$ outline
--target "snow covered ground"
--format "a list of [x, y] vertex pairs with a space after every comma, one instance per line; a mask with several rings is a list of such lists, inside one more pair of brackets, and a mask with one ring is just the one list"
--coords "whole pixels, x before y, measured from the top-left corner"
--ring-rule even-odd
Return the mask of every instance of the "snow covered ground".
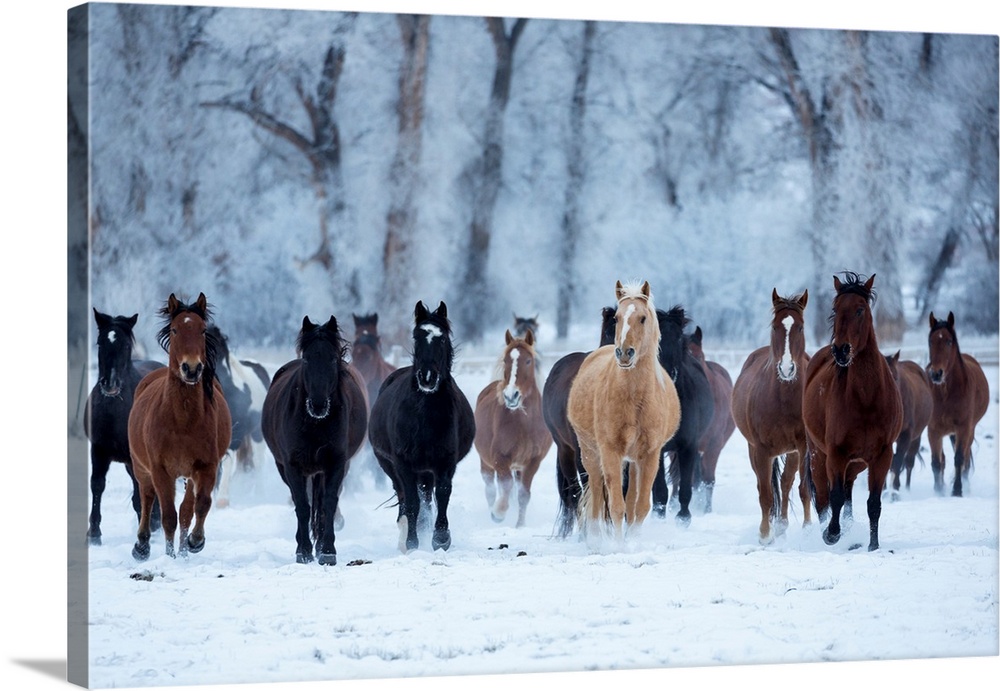
[[[801, 527], [801, 507], [795, 499], [792, 524], [785, 536], [766, 548], [757, 543], [758, 497], [742, 437], [735, 432], [720, 459], [713, 514], [696, 513], [689, 529], [653, 517], [623, 549], [591, 553], [582, 541], [552, 538], [557, 508], [554, 450], [546, 458], [536, 479], [525, 528], [514, 529], [515, 511], [499, 526], [489, 518], [475, 450], [459, 465], [450, 513], [454, 544], [448, 552], [431, 552], [428, 543], [409, 555], [399, 554], [391, 490], [378, 486], [361, 456], [356, 460], [341, 504], [347, 525], [337, 533], [338, 566], [295, 564], [294, 514], [266, 447], [258, 448], [258, 470], [234, 479], [231, 507], [209, 513], [205, 551], [184, 560], [164, 557], [162, 535], [154, 536], [152, 559], [140, 565], [129, 554], [136, 535], [127, 477], [121, 466], [113, 466], [104, 500], [104, 545], [90, 550], [90, 678], [92, 687], [132, 687], [587, 671], [998, 655], [998, 538], [997, 367], [990, 366], [991, 404], [977, 432], [975, 475], [964, 499], [934, 496], [928, 450], [914, 472], [913, 487], [899, 502], [883, 504], [879, 552], [849, 549], [868, 542], [865, 475], [857, 483], [855, 522], [836, 547], [824, 545], [817, 524]], [[491, 376], [491, 367], [470, 365], [459, 366], [459, 383], [472, 401]], [[833, 668], [800, 668], [813, 679]]]

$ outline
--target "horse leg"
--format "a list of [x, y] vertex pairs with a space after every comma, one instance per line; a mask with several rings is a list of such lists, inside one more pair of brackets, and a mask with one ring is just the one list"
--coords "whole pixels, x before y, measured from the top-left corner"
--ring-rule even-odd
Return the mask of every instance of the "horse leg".
[[881, 496], [888, 468], [893, 460], [893, 451], [891, 445], [887, 445], [883, 452], [869, 467], [868, 483], [869, 487], [869, 494], [867, 506], [870, 528], [870, 539], [868, 551], [876, 551], [879, 547], [879, 522], [881, 511]]
[[557, 487], [560, 499], [559, 515], [557, 520], [559, 538], [566, 538], [572, 533], [580, 496], [582, 489], [579, 483], [576, 462], [576, 450], [567, 445], [561, 443], [557, 445]]
[[[602, 472], [605, 480], [604, 484], [607, 495], [607, 507], [615, 538], [621, 541], [623, 537], [623, 524], [625, 516], [625, 501], [620, 480], [622, 469], [622, 459], [620, 454], [616, 454], [613, 449], [606, 447], [601, 449], [600, 454]], [[636, 492], [639, 488], [634, 488]]]
[[232, 450], [227, 450], [222, 459], [218, 493], [216, 504], [220, 508], [224, 508], [230, 506], [230, 496], [229, 492], [230, 482], [236, 465]]
[[[317, 539], [316, 551], [318, 563], [322, 565], [336, 565], [335, 530], [335, 525], [338, 514], [340, 488], [346, 474], [347, 465], [346, 461], [339, 462], [335, 461], [329, 469], [322, 474], [323, 481], [321, 519], [323, 523], [322, 530], [322, 537]], [[317, 476], [316, 483], [321, 480]]]
[[[101, 499], [106, 486], [106, 478], [111, 462], [110, 457], [103, 453], [99, 447], [91, 446], [91, 463], [92, 469], [90, 481], [90, 485], [92, 496], [92, 506], [89, 518], [89, 527], [87, 533], [89, 544], [94, 545], [101, 545]], [[133, 507], [140, 501], [133, 479]]]
[[[132, 499], [133, 507], [136, 513], [138, 519], [141, 515], [141, 509], [140, 490], [135, 475], [132, 462], [131, 461], [124, 464], [127, 473], [132, 481], [133, 487], [133, 492]], [[161, 529], [161, 519], [159, 502], [156, 498], [154, 492], [154, 496], [150, 516], [150, 526], [151, 532], [155, 532]]]
[[437, 504], [437, 513], [435, 523], [435, 528], [432, 539], [432, 546], [434, 550], [440, 549], [449, 550], [451, 543], [451, 538], [447, 514], [447, 510], [451, 495], [454, 470], [454, 466], [439, 475], [435, 487], [435, 496]]
[[656, 474], [652, 481], [651, 491], [652, 501], [652, 509], [656, 516], [660, 518], [665, 518], [667, 506], [669, 499], [669, 489], [666, 477], [667, 475], [666, 463], [665, 459], [668, 455], [665, 450], [662, 450], [659, 455]]
[[212, 504], [212, 496], [216, 475], [215, 470], [202, 470], [195, 472], [191, 482], [194, 488], [194, 526], [186, 541], [186, 547], [193, 553], [198, 553], [204, 548], [205, 540], [205, 521]]
[[195, 503], [195, 499], [194, 482], [192, 478], [185, 479], [185, 492], [179, 508], [179, 526], [180, 530], [178, 538], [178, 550], [181, 556], [187, 557], [188, 553], [188, 535], [194, 513]]
[[954, 449], [954, 463], [955, 475], [952, 492], [952, 497], [961, 497], [963, 493], [963, 480], [968, 480], [968, 475], [971, 464], [971, 444], [972, 434], [971, 430], [963, 429], [958, 436], [952, 436], [952, 442]]
[[496, 471], [497, 482], [499, 486], [499, 491], [494, 503], [491, 505], [491, 514], [492, 520], [496, 523], [502, 523], [509, 508], [511, 494], [514, 484], [514, 479], [511, 470], [511, 462], [510, 458], [500, 457], [497, 458]]
[[830, 499], [830, 488], [827, 475], [825, 454], [817, 448], [811, 447], [808, 454], [809, 472], [812, 482], [817, 516], [820, 523], [824, 522], [829, 519]]
[[916, 439], [912, 440], [907, 451], [905, 460], [906, 474], [906, 481], [905, 486], [908, 491], [910, 488], [911, 477], [914, 466], [915, 460], [920, 448], [920, 439], [918, 436]]
[[828, 483], [831, 515], [829, 523], [823, 533], [824, 542], [828, 545], [835, 545], [841, 539], [841, 511], [845, 502], [845, 493], [844, 480], [845, 472], [844, 463], [837, 463], [835, 459], [831, 458], [827, 460], [827, 469], [826, 479]]
[[[606, 482], [601, 465], [601, 457], [598, 448], [587, 440], [579, 439], [581, 462], [587, 474], [587, 482], [583, 489], [585, 493], [579, 506], [581, 523], [586, 531], [588, 539], [599, 536], [606, 514]], [[614, 482], [620, 488], [620, 471], [615, 477]]]
[[[300, 564], [306, 564], [313, 561], [313, 547], [310, 535], [310, 522], [311, 514], [306, 477], [290, 466], [286, 466], [282, 472], [283, 477], [289, 488], [294, 506], [297, 526], [296, 533], [296, 562]], [[279, 464], [279, 469], [283, 467]]]
[[150, 526], [150, 518], [151, 508], [156, 497], [152, 479], [147, 473], [140, 473], [138, 479], [140, 480], [139, 484], [140, 512], [137, 539], [132, 551], [133, 557], [138, 561], [144, 561], [149, 558], [151, 533]]
[[910, 445], [910, 433], [904, 430], [897, 439], [894, 453], [892, 457], [890, 469], [891, 475], [891, 487], [893, 491], [891, 498], [892, 502], [898, 500], [898, 492], [901, 485], [900, 478], [904, 465], [906, 455]]
[[534, 463], [529, 463], [523, 470], [518, 473], [517, 489], [518, 493], [518, 508], [519, 512], [516, 527], [523, 527], [525, 523], [527, 507], [531, 497], [531, 486], [535, 475], [540, 465], [541, 459]]
[[172, 477], [161, 467], [154, 467], [151, 474], [154, 488], [161, 507], [162, 527], [165, 540], [165, 551], [168, 556], [175, 557], [174, 539], [178, 521], [178, 516], [175, 502], [176, 480]]
[[[485, 458], [481, 457], [480, 460], [481, 472], [481, 476], [484, 482], [484, 486], [485, 496], [488, 508], [493, 516], [493, 507], [496, 500], [496, 473], [493, 466], [486, 462]], [[497, 521], [494, 515], [494, 521]]]
[[402, 490], [403, 516], [398, 523], [400, 530], [400, 549], [402, 553], [419, 548], [419, 541], [417, 535], [417, 522], [420, 511], [421, 498], [416, 476], [414, 472], [408, 470], [400, 474], [400, 485]]
[[774, 540], [771, 534], [771, 523], [775, 509], [774, 487], [772, 485], [772, 457], [766, 452], [748, 444], [750, 461], [757, 480], [758, 499], [761, 511], [761, 519], [759, 527], [759, 543], [768, 544]]
[[419, 509], [417, 517], [417, 531], [423, 531], [430, 525], [431, 517], [432, 499], [434, 495], [435, 477], [433, 473], [429, 471], [418, 473], [417, 479], [419, 495]]
[[937, 495], [943, 496], [944, 492], [944, 475], [945, 461], [943, 449], [943, 439], [942, 435], [928, 431], [928, 439], [932, 458], [931, 462], [934, 479], [934, 490]]
[[705, 494], [704, 513], [707, 514], [711, 513], [713, 508], [712, 503], [714, 488], [716, 477], [716, 470], [719, 458], [721, 452], [721, 448], [716, 448], [717, 444], [712, 443], [702, 452], [701, 465], [702, 482], [704, 486]]
[[631, 510], [628, 516], [628, 526], [630, 536], [636, 533], [650, 512], [652, 489], [655, 479], [655, 474], [653, 470], [657, 465], [658, 460], [663, 457], [660, 449], [655, 449], [645, 457], [630, 464], [633, 475], [632, 485], [635, 489], [633, 495], [629, 497], [629, 505]]
[[798, 491], [803, 510], [803, 527], [811, 523], [811, 497], [808, 476], [808, 464], [809, 460], [807, 447], [803, 446], [795, 452], [796, 459], [796, 465], [799, 475], [799, 480]]
[[680, 509], [676, 516], [678, 524], [685, 527], [691, 523], [691, 515], [689, 506], [693, 491], [693, 478], [695, 466], [699, 461], [699, 453], [697, 447], [684, 444], [678, 447], [677, 452], [680, 482], [678, 494]]

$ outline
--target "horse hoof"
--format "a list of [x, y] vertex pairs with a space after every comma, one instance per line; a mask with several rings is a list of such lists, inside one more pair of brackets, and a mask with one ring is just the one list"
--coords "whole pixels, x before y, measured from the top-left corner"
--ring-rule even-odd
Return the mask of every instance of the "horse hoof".
[[876, 542], [874, 542], [869, 544], [868, 549], [869, 552], [876, 551], [879, 549], [879, 544]]
[[676, 518], [676, 522], [679, 527], [686, 528], [690, 526], [691, 520], [691, 514], [682, 512], [677, 514]]
[[142, 544], [137, 542], [134, 546], [132, 552], [133, 557], [138, 561], [146, 561], [150, 554], [150, 547], [149, 543]]
[[959, 497], [959, 498], [963, 496], [962, 491], [961, 489], [953, 489], [951, 496], [954, 497]]
[[759, 543], [763, 546], [768, 546], [774, 542], [774, 537], [769, 534], [767, 535], [759, 535]]
[[336, 565], [337, 561], [336, 554], [334, 553], [319, 553], [317, 558], [319, 565], [326, 566], [332, 566]]
[[498, 516], [495, 514], [491, 513], [491, 518], [493, 522], [498, 524], [503, 522], [504, 520], [504, 516]]
[[841, 533], [833, 534], [830, 531], [828, 527], [823, 533], [823, 537], [824, 541], [827, 545], [833, 545], [837, 543], [840, 539]]
[[92, 534], [88, 532], [88, 544], [92, 546], [102, 546], [102, 541], [100, 534]]
[[312, 562], [313, 558], [311, 554], [297, 553], [296, 556], [296, 563], [301, 564], [308, 564]]
[[665, 519], [666, 515], [666, 504], [655, 504], [652, 508], [653, 514], [658, 518]]
[[447, 550], [450, 548], [451, 544], [450, 530], [443, 530], [435, 531], [432, 540], [432, 545], [434, 550], [442, 549]]
[[193, 538], [189, 537], [186, 542], [188, 550], [192, 553], [197, 553], [203, 550], [205, 543], [205, 539], [203, 538], [195, 542]]

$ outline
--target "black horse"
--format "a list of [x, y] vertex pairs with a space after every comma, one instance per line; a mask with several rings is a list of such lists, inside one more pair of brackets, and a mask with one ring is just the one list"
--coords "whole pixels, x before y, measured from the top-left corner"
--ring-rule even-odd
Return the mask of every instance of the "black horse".
[[[128, 440], [127, 425], [136, 386], [145, 375], [164, 366], [161, 362], [132, 360], [135, 339], [133, 331], [139, 314], [130, 317], [105, 315], [93, 308], [98, 331], [98, 381], [87, 399], [84, 417], [84, 428], [91, 445], [90, 453], [92, 470], [90, 483], [92, 496], [92, 505], [87, 536], [91, 545], [101, 545], [101, 499], [106, 486], [106, 477], [112, 460], [123, 463], [133, 485], [132, 504], [137, 516], [140, 516], [140, 497], [133, 469]], [[154, 531], [158, 529], [160, 520], [159, 504], [154, 502], [151, 518]]]
[[380, 466], [392, 482], [398, 502], [399, 547], [404, 553], [419, 546], [417, 532], [419, 519], [422, 525], [428, 522], [432, 493], [438, 507], [432, 541], [433, 549], [449, 549], [451, 541], [447, 512], [456, 466], [470, 451], [475, 435], [475, 422], [472, 406], [451, 375], [454, 353], [445, 302], [432, 313], [419, 301], [416, 305], [412, 365], [398, 369], [385, 380], [371, 411], [369, 439]]
[[290, 489], [297, 519], [296, 560], [299, 564], [313, 561], [313, 544], [310, 538], [310, 526], [316, 543], [317, 558], [321, 565], [336, 565], [334, 521], [337, 514], [340, 489], [351, 459], [364, 441], [367, 422], [367, 399], [363, 380], [345, 360], [347, 345], [341, 336], [335, 318], [331, 317], [325, 325], [315, 325], [305, 316], [297, 342], [298, 358], [282, 366], [275, 374], [263, 404], [262, 415], [263, 436], [274, 457], [279, 474]]
[[[219, 466], [218, 492], [217, 503], [221, 507], [229, 504], [229, 484], [235, 464], [246, 470], [253, 467], [253, 442], [262, 442], [261, 413], [263, 394], [270, 387], [270, 378], [264, 366], [251, 360], [239, 360], [230, 352], [228, 339], [216, 325], [212, 324], [208, 328], [218, 344], [216, 375], [220, 383], [232, 417], [232, 434], [228, 452]], [[254, 396], [255, 389], [259, 394]]]
[[[557, 533], [560, 538], [566, 538], [573, 532], [580, 498], [587, 481], [587, 475], [583, 467], [576, 435], [568, 419], [567, 410], [570, 387], [583, 361], [590, 352], [572, 352], [559, 359], [553, 366], [546, 379], [542, 395], [543, 417], [555, 443], [557, 454], [556, 478], [560, 502], [559, 513], [557, 520]], [[602, 311], [602, 325], [599, 346], [614, 343], [616, 307], [604, 307]]]
[[694, 468], [700, 465], [700, 440], [711, 423], [714, 415], [714, 401], [709, 381], [701, 364], [691, 352], [684, 331], [689, 321], [682, 306], [675, 306], [667, 311], [656, 309], [661, 332], [659, 361], [673, 381], [680, 400], [682, 412], [680, 426], [675, 434], [664, 447], [659, 468], [652, 488], [654, 512], [660, 517], [665, 517], [669, 491], [666, 479], [665, 456], [670, 458], [679, 475], [679, 489], [677, 496], [680, 506], [676, 519], [681, 524], [690, 524], [691, 516], [689, 506], [692, 494]]

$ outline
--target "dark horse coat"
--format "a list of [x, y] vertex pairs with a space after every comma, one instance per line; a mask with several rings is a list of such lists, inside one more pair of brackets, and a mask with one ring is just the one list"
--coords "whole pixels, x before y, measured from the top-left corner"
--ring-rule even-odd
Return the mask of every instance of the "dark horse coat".
[[400, 529], [400, 548], [403, 552], [418, 548], [417, 523], [427, 515], [420, 510], [430, 508], [432, 495], [438, 505], [432, 542], [433, 549], [449, 549], [451, 542], [447, 513], [456, 465], [470, 452], [475, 434], [475, 421], [471, 405], [452, 377], [451, 371], [454, 355], [446, 305], [442, 302], [433, 313], [418, 301], [415, 310], [413, 365], [397, 369], [386, 379], [372, 408], [369, 429], [369, 440], [380, 466], [390, 478], [399, 503], [397, 522]]
[[310, 538], [310, 525], [315, 538], [318, 562], [324, 565], [336, 565], [334, 522], [337, 511], [341, 486], [352, 458], [364, 441], [367, 421], [367, 399], [363, 380], [345, 360], [346, 345], [340, 336], [335, 318], [331, 317], [325, 325], [316, 325], [305, 317], [298, 339], [298, 351], [301, 357], [286, 364], [275, 373], [262, 410], [262, 427], [264, 438], [275, 459], [279, 473], [291, 492], [297, 521], [296, 542], [297, 563], [310, 563], [313, 559], [313, 544]]
[[[106, 484], [106, 477], [112, 462], [122, 462], [132, 482], [133, 488], [132, 502], [136, 515], [140, 515], [140, 494], [134, 474], [128, 440], [127, 426], [136, 387], [145, 375], [164, 366], [161, 362], [132, 360], [132, 355], [135, 339], [133, 331], [139, 314], [129, 317], [104, 315], [95, 308], [94, 314], [98, 330], [98, 381], [87, 399], [84, 417], [84, 430], [90, 442], [92, 504], [87, 535], [91, 545], [101, 545], [101, 503]], [[154, 529], [159, 527], [159, 505], [155, 502], [152, 514]]]

